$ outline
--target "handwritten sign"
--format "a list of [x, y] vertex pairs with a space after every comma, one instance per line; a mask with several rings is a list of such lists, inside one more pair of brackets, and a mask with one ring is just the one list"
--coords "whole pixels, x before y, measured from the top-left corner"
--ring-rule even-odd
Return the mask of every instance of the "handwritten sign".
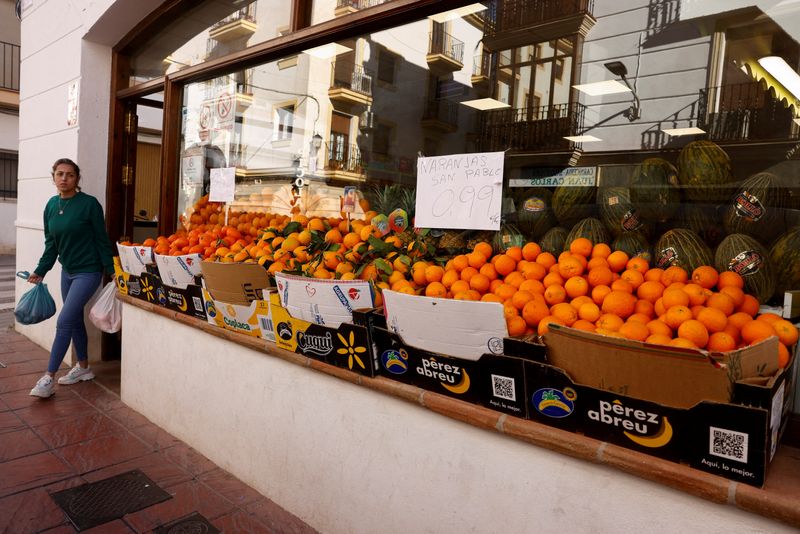
[[226, 168], [215, 168], [210, 170], [210, 182], [209, 201], [214, 202], [231, 202], [234, 200], [235, 182], [235, 167], [230, 167]]
[[541, 168], [532, 168], [522, 169], [522, 177], [509, 180], [509, 187], [539, 187], [561, 186], [584, 187], [591, 187], [596, 185], [597, 177], [597, 167], [577, 167], [557, 168], [543, 167]]
[[500, 229], [504, 156], [503, 152], [475, 153], [419, 158], [417, 168], [417, 187], [415, 225], [420, 228], [438, 228], [496, 230]]

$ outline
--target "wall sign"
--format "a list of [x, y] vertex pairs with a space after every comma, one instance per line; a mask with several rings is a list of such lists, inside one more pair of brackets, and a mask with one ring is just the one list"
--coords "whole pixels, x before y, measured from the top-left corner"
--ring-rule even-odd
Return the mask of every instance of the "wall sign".
[[509, 187], [541, 187], [562, 186], [585, 187], [595, 186], [597, 181], [597, 168], [593, 166], [591, 167], [575, 167], [557, 168], [544, 167], [540, 168], [532, 167], [521, 169], [521, 177], [509, 180]]
[[231, 202], [234, 200], [235, 180], [235, 167], [230, 167], [226, 168], [214, 168], [210, 170], [210, 182], [209, 201], [214, 202]]

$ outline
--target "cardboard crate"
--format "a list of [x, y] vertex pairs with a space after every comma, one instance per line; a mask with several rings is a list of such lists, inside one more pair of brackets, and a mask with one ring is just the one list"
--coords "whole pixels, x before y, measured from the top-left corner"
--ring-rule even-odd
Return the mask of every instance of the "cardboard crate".
[[254, 300], [248, 304], [234, 304], [217, 300], [205, 289], [203, 289], [204, 306], [208, 324], [236, 332], [274, 342], [274, 333], [268, 300]]
[[189, 285], [183, 288], [172, 287], [166, 284], [162, 284], [157, 290], [157, 300], [159, 304], [171, 310], [206, 321], [207, 317], [202, 287], [198, 285]]
[[200, 285], [198, 277], [202, 274], [201, 268], [202, 256], [199, 254], [191, 254], [176, 256], [170, 256], [155, 254], [154, 257], [158, 273], [164, 285], [170, 287], [183, 289], [190, 285]]
[[115, 282], [120, 294], [127, 295], [147, 302], [159, 304], [159, 293], [162, 289], [162, 284], [158, 276], [144, 270], [140, 275], [136, 275], [123, 271], [120, 265], [115, 264]]
[[145, 272], [148, 265], [154, 265], [153, 251], [151, 247], [122, 245], [117, 242], [117, 247], [119, 255], [121, 268], [123, 271], [133, 275], [138, 276]]

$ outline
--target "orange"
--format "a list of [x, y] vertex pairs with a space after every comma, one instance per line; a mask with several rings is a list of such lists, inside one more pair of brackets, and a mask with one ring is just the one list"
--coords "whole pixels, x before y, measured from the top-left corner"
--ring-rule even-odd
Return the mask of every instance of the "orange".
[[672, 336], [672, 329], [667, 324], [660, 320], [656, 319], [649, 321], [646, 325], [651, 333], [655, 335], [662, 335], [671, 338]]
[[425, 290], [425, 295], [429, 297], [442, 297], [446, 296], [447, 292], [447, 288], [440, 282], [433, 282], [428, 284]]
[[661, 297], [664, 291], [664, 287], [659, 281], [644, 281], [637, 287], [637, 296], [641, 299], [653, 303]]
[[488, 277], [482, 274], [478, 273], [471, 277], [469, 281], [470, 288], [479, 292], [481, 295], [488, 292], [490, 287], [491, 281]]
[[494, 293], [499, 296], [503, 301], [508, 300], [512, 298], [517, 289], [513, 286], [509, 284], [502, 283], [501, 285], [494, 289]]
[[592, 289], [591, 297], [596, 304], [601, 305], [606, 296], [613, 290], [607, 285], [598, 285]]
[[511, 257], [516, 261], [521, 261], [523, 258], [522, 249], [518, 246], [513, 246], [505, 249], [505, 254]]
[[574, 276], [578, 276], [582, 274], [584, 270], [584, 266], [576, 257], [567, 257], [559, 262], [559, 274], [566, 279]]
[[693, 283], [684, 286], [683, 291], [688, 295], [689, 299], [689, 305], [693, 306], [697, 305], [701, 305], [705, 303], [707, 296], [704, 288], [697, 284]]
[[544, 318], [538, 323], [537, 332], [539, 335], [543, 335], [547, 333], [549, 329], [548, 325], [552, 323], [563, 324], [558, 318], [551, 315], [549, 315]]
[[636, 270], [644, 275], [649, 269], [649, 264], [647, 260], [641, 257], [637, 256], [629, 260], [626, 266], [626, 270]]
[[644, 281], [643, 273], [638, 270], [629, 268], [621, 274], [621, 279], [629, 282], [636, 290]]
[[569, 246], [569, 250], [572, 254], [576, 254], [585, 257], [589, 257], [592, 253], [593, 249], [593, 245], [591, 241], [584, 237], [580, 237], [572, 241], [572, 242]]
[[737, 343], [734, 337], [725, 332], [716, 332], [710, 335], [706, 348], [708, 351], [725, 352], [735, 350]]
[[514, 316], [507, 319], [506, 321], [508, 332], [509, 337], [518, 337], [524, 335], [527, 328], [527, 323], [522, 317]]
[[790, 322], [781, 318], [781, 320], [773, 321], [772, 326], [781, 343], [787, 346], [793, 346], [798, 340], [798, 329]]
[[529, 279], [542, 280], [547, 273], [547, 269], [540, 264], [534, 262], [530, 262], [522, 268], [522, 272], [525, 278]]
[[735, 310], [735, 302], [732, 296], [725, 293], [714, 293], [709, 296], [706, 302], [706, 307], [716, 308], [722, 311], [727, 316], [732, 315]]
[[606, 258], [612, 253], [611, 248], [607, 244], [603, 243], [595, 244], [592, 250], [591, 257], [596, 258]]
[[522, 310], [527, 303], [534, 299], [534, 295], [532, 293], [525, 291], [519, 290], [514, 293], [511, 299], [512, 304], [519, 310]]
[[546, 288], [552, 285], [564, 285], [564, 279], [558, 272], [554, 272], [546, 275], [542, 281], [544, 287]]
[[518, 289], [525, 280], [526, 280], [524, 276], [519, 272], [516, 271], [511, 273], [504, 278], [504, 282], [513, 286]]
[[474, 252], [467, 254], [467, 257], [469, 265], [470, 266], [476, 269], [478, 269], [484, 265], [487, 261], [487, 257], [483, 254], [479, 252]]
[[682, 323], [677, 330], [678, 337], [690, 340], [699, 348], [704, 348], [708, 342], [709, 337], [709, 333], [705, 326], [698, 320], [691, 319]]
[[597, 267], [590, 270], [587, 275], [588, 283], [593, 287], [604, 285], [609, 286], [613, 281], [613, 273], [608, 267]]
[[325, 235], [325, 241], [329, 243], [341, 243], [343, 239], [342, 233], [337, 229], [335, 228], [328, 231]]
[[636, 297], [626, 291], [612, 290], [603, 300], [601, 308], [604, 313], [612, 313], [622, 318], [626, 318], [631, 315], [634, 311], [636, 301]]
[[492, 255], [493, 249], [490, 243], [484, 242], [479, 242], [473, 247], [473, 252], [479, 253], [483, 255], [487, 261]]
[[626, 267], [629, 260], [628, 255], [622, 251], [618, 250], [611, 253], [607, 258], [609, 265], [611, 270], [615, 272], [619, 272], [623, 271]]
[[651, 319], [651, 317], [645, 314], [635, 313], [628, 317], [627, 322], [638, 322], [642, 324], [647, 324]]
[[687, 339], [678, 337], [673, 339], [669, 343], [669, 345], [675, 347], [689, 348], [694, 349], [699, 348], [692, 341]]
[[760, 305], [758, 300], [754, 296], [745, 294], [742, 304], [737, 308], [737, 311], [747, 313], [751, 317], [755, 317], [758, 313], [760, 309]]
[[495, 269], [500, 276], [505, 276], [511, 273], [516, 269], [517, 263], [514, 259], [506, 254], [499, 254], [494, 260], [493, 264]]
[[680, 267], [676, 266], [670, 266], [663, 272], [661, 277], [661, 281], [663, 285], [668, 286], [674, 282], [680, 282], [685, 283], [688, 279], [688, 275], [684, 269]]
[[536, 258], [541, 252], [541, 247], [537, 243], [533, 242], [528, 242], [523, 246], [522, 251], [522, 255], [525, 260], [533, 262]]
[[598, 267], [603, 267], [608, 268], [608, 263], [605, 258], [595, 257], [590, 259], [587, 263], [587, 271]]
[[710, 289], [716, 286], [719, 278], [719, 275], [715, 268], [707, 265], [699, 266], [693, 271], [691, 276], [692, 282], [706, 289]]
[[588, 303], [593, 303], [593, 300], [587, 295], [582, 295], [584, 296], [579, 296], [572, 299], [569, 303], [578, 311], [582, 305]]
[[436, 282], [440, 282], [444, 275], [444, 269], [441, 267], [436, 265], [432, 265], [425, 268], [424, 274], [425, 278], [428, 283]]
[[727, 286], [719, 290], [720, 292], [728, 295], [734, 300], [734, 304], [737, 308], [743, 304], [745, 295], [744, 291], [740, 288], [732, 286]]
[[634, 313], [644, 315], [651, 318], [655, 315], [654, 304], [646, 300], [638, 299], [634, 309]]
[[744, 281], [742, 277], [737, 273], [730, 271], [724, 271], [719, 274], [719, 278], [717, 284], [717, 288], [721, 289], [725, 287], [737, 287], [743, 290], [744, 286]]
[[450, 286], [449, 290], [453, 295], [470, 290], [469, 283], [463, 280], [457, 280]]
[[620, 291], [628, 293], [633, 295], [634, 289], [632, 284], [626, 280], [620, 278], [613, 281], [611, 285], [611, 289], [615, 291]]
[[727, 326], [728, 318], [722, 311], [716, 308], [706, 307], [700, 311], [696, 317], [697, 320], [703, 324], [710, 333], [715, 333], [724, 331]]
[[[479, 273], [476, 267], [469, 266], [462, 270], [460, 274], [461, 280], [468, 282], [474, 276]], [[415, 279], [416, 281], [416, 276]]]
[[574, 276], [565, 281], [564, 287], [568, 296], [572, 298], [582, 296], [587, 294], [589, 289], [589, 284], [582, 276]]
[[747, 323], [742, 327], [740, 332], [743, 341], [747, 344], [752, 344], [777, 334], [772, 327], [770, 323], [763, 321], [755, 320]]
[[769, 323], [773, 323], [777, 321], [782, 320], [781, 316], [774, 313], [769, 312], [765, 313], [759, 315], [756, 319], [760, 321], [764, 321]]
[[469, 267], [469, 261], [466, 255], [459, 255], [455, 257], [454, 256], [453, 260], [453, 267], [459, 272], [468, 267]]
[[601, 314], [600, 308], [596, 303], [590, 302], [581, 305], [578, 309], [578, 317], [583, 320], [590, 321], [588, 322], [594, 323], [600, 318]]
[[779, 342], [778, 349], [778, 365], [780, 368], [784, 368], [788, 365], [790, 358], [790, 354], [786, 346], [780, 343]]
[[502, 304], [503, 302], [501, 298], [496, 295], [492, 293], [486, 293], [481, 297], [481, 301], [486, 302], [494, 302]]
[[647, 271], [644, 275], [646, 281], [656, 281], [660, 282], [663, 273], [663, 269], [659, 268], [652, 268]]
[[571, 326], [574, 322], [578, 320], [578, 315], [576, 310], [568, 303], [564, 302], [552, 306], [550, 310], [550, 314], [556, 317], [568, 326]]
[[690, 309], [692, 313], [692, 318], [697, 319], [699, 314], [702, 310], [706, 309], [706, 307], [701, 305], [698, 305], [694, 306], [690, 306]]
[[640, 341], [644, 341], [649, 337], [650, 333], [646, 325], [642, 323], [634, 321], [629, 321], [622, 325], [618, 330], [625, 338]]
[[535, 260], [535, 262], [541, 264], [548, 270], [552, 265], [556, 264], [556, 258], [551, 253], [547, 252], [543, 252], [539, 254]]
[[[519, 310], [515, 307], [513, 305], [509, 300], [503, 304], [504, 312], [504, 316], [507, 320], [510, 317], [519, 315]], [[467, 291], [459, 293], [460, 294], [466, 295]]]
[[502, 280], [496, 279], [491, 281], [489, 291], [493, 293], [494, 293], [497, 288], [504, 283]]
[[[460, 276], [459, 272], [454, 269], [452, 270], [447, 270], [443, 275], [441, 281], [446, 288], [450, 289], [451, 287], [456, 281], [460, 280]], [[400, 271], [395, 271], [396, 273]]]
[[747, 323], [754, 319], [748, 314], [744, 312], [737, 312], [728, 317], [728, 323], [734, 325], [739, 331]]
[[667, 310], [673, 306], [689, 306], [690, 299], [688, 294], [681, 289], [666, 289], [662, 296], [663, 305]]
[[522, 283], [519, 288], [521, 290], [528, 291], [534, 293], [543, 294], [545, 289], [543, 283], [537, 280], [529, 279], [525, 279]]
[[479, 270], [479, 273], [485, 276], [491, 280], [495, 280], [498, 278], [498, 274], [493, 264], [489, 263], [485, 263]]
[[682, 323], [692, 319], [693, 316], [691, 310], [685, 306], [677, 305], [667, 309], [664, 315], [664, 321], [668, 326], [674, 330], [678, 329]]
[[545, 289], [544, 297], [546, 302], [551, 305], [557, 304], [566, 301], [566, 292], [563, 286], [557, 285], [552, 285]]
[[606, 313], [601, 315], [595, 324], [598, 329], [602, 329], [615, 332], [619, 330], [624, 323], [624, 322], [619, 316], [610, 313]]
[[578, 319], [575, 323], [572, 324], [572, 328], [584, 331], [593, 332], [596, 328], [594, 324], [588, 321], [582, 319]]
[[663, 345], [669, 345], [672, 340], [671, 336], [668, 336], [660, 334], [652, 334], [645, 340], [647, 343]]
[[530, 327], [536, 327], [543, 318], [548, 316], [550, 313], [548, 306], [543, 300], [533, 299], [524, 305], [522, 312], [522, 316], [526, 322]]

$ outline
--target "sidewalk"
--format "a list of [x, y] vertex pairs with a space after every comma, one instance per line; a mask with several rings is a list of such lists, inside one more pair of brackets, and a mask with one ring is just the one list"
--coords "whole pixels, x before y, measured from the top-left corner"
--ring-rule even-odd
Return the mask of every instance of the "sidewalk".
[[76, 532], [49, 494], [89, 482], [94, 482], [138, 468], [173, 498], [84, 532], [147, 532], [195, 512], [199, 513], [222, 532], [275, 533], [313, 533], [313, 529], [225, 471], [121, 402], [118, 396], [93, 381], [67, 386], [56, 386], [56, 394], [46, 401], [27, 394], [46, 368], [48, 353], [13, 330], [1, 329], [0, 334], [0, 499], [0, 533], [16, 534], [41, 532], [56, 533]]

